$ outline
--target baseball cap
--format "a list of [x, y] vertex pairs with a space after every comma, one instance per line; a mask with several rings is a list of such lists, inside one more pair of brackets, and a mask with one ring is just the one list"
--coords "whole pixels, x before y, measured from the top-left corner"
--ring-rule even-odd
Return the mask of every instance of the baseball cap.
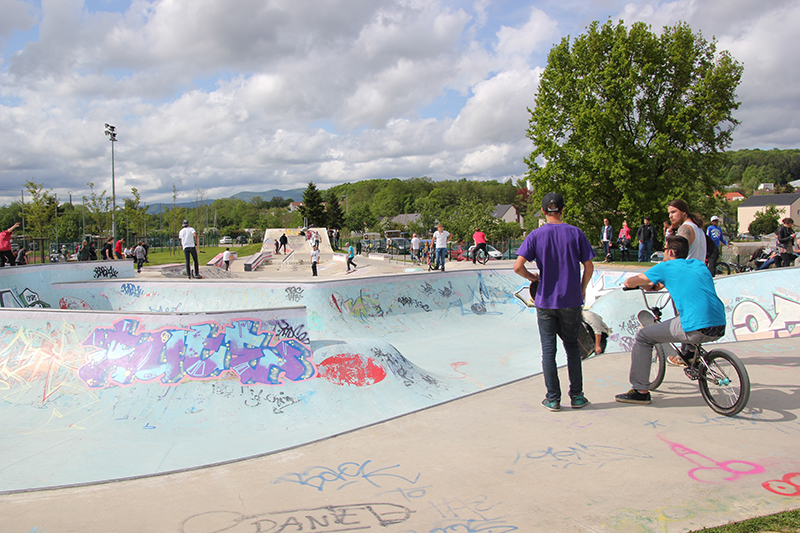
[[182, 223], [182, 226], [186, 227], [186, 226], [190, 225], [189, 224], [188, 220], [184, 219]]
[[711, 217], [710, 221], [718, 221], [719, 219], [719, 217], [715, 215]]
[[[562, 196], [557, 193], [552, 192], [545, 195], [542, 200], [542, 209], [546, 212], [558, 212], [563, 210], [564, 205], [564, 201]], [[555, 205], [555, 207], [550, 207], [551, 203]]]

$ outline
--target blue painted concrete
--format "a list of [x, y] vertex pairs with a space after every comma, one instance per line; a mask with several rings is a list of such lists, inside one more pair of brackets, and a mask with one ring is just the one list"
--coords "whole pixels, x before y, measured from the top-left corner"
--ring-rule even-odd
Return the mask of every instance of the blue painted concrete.
[[[400, 275], [327, 282], [148, 281], [134, 278], [131, 264], [113, 263], [116, 277], [104, 278], [96, 263], [2, 269], [0, 279], [10, 302], [47, 306], [51, 309], [0, 309], [0, 421], [5, 429], [0, 435], [0, 490], [4, 491], [115, 479], [197, 467], [275, 451], [371, 424], [540, 372], [539, 343], [534, 313], [515, 294], [527, 287], [510, 269]], [[727, 277], [716, 282], [731, 323], [725, 340], [800, 335], [796, 268]], [[613, 328], [607, 351], [627, 351], [636, 328], [635, 315], [642, 307], [639, 293], [614, 290], [634, 271], [596, 271], [586, 302]]]

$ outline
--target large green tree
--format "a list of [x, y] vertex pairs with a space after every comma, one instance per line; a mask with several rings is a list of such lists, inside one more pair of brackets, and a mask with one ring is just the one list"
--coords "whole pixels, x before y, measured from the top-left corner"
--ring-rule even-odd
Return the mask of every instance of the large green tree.
[[339, 199], [334, 191], [329, 191], [327, 197], [326, 204], [327, 202], [326, 213], [326, 227], [329, 229], [341, 229], [344, 222], [344, 215], [339, 204]]
[[307, 224], [321, 227], [325, 225], [325, 207], [323, 204], [322, 193], [318, 190], [313, 182], [309, 183], [303, 194], [303, 205], [300, 209], [302, 216], [306, 218]]
[[674, 198], [684, 198], [695, 212], [711, 211], [706, 204], [720, 182], [725, 149], [731, 144], [733, 129], [738, 123], [731, 113], [740, 106], [734, 94], [742, 76], [742, 66], [726, 52], [717, 50], [715, 41], [709, 42], [681, 22], [657, 35], [644, 23], [635, 23], [629, 29], [622, 23], [608, 22], [603, 25], [592, 23], [587, 32], [573, 40], [565, 38], [551, 50], [541, 79], [527, 132], [535, 147], [526, 162], [535, 191], [534, 205], [549, 191], [561, 192], [566, 201], [565, 219], [582, 227], [589, 235], [596, 235], [604, 217], [608, 217], [617, 228], [624, 217], [636, 225], [647, 214], [654, 220], [666, 219], [666, 204]]

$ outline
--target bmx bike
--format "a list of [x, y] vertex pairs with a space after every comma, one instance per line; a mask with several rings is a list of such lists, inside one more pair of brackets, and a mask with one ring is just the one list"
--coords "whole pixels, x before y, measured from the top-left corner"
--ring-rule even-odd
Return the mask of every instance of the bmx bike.
[[[655, 344], [652, 357], [649, 390], [656, 390], [664, 381], [668, 356], [676, 356], [686, 364], [683, 368], [685, 374], [690, 380], [697, 381], [703, 398], [712, 410], [726, 416], [734, 416], [741, 412], [748, 403], [750, 392], [750, 380], [745, 366], [737, 356], [726, 349], [716, 348], [709, 350], [704, 349], [701, 344], [687, 344], [684, 352], [676, 343]], [[674, 302], [667, 291], [647, 291], [639, 286], [647, 309], [639, 312], [637, 317], [642, 327], [661, 321], [662, 310], [671, 303], [676, 313]], [[660, 298], [655, 305], [649, 305], [648, 296]]]
[[475, 246], [472, 250], [471, 254], [474, 254], [476, 262], [485, 265], [488, 261], [489, 257], [488, 250]]

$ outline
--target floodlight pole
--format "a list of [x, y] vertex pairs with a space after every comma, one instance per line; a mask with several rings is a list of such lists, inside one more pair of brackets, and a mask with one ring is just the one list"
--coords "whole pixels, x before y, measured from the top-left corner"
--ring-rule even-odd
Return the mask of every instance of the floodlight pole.
[[116, 127], [107, 123], [105, 125], [105, 135], [109, 137], [109, 139], [112, 144], [112, 237], [115, 243], [116, 241], [116, 230], [115, 213], [116, 209], [115, 196], [115, 168], [114, 143], [117, 141], [116, 136]]

